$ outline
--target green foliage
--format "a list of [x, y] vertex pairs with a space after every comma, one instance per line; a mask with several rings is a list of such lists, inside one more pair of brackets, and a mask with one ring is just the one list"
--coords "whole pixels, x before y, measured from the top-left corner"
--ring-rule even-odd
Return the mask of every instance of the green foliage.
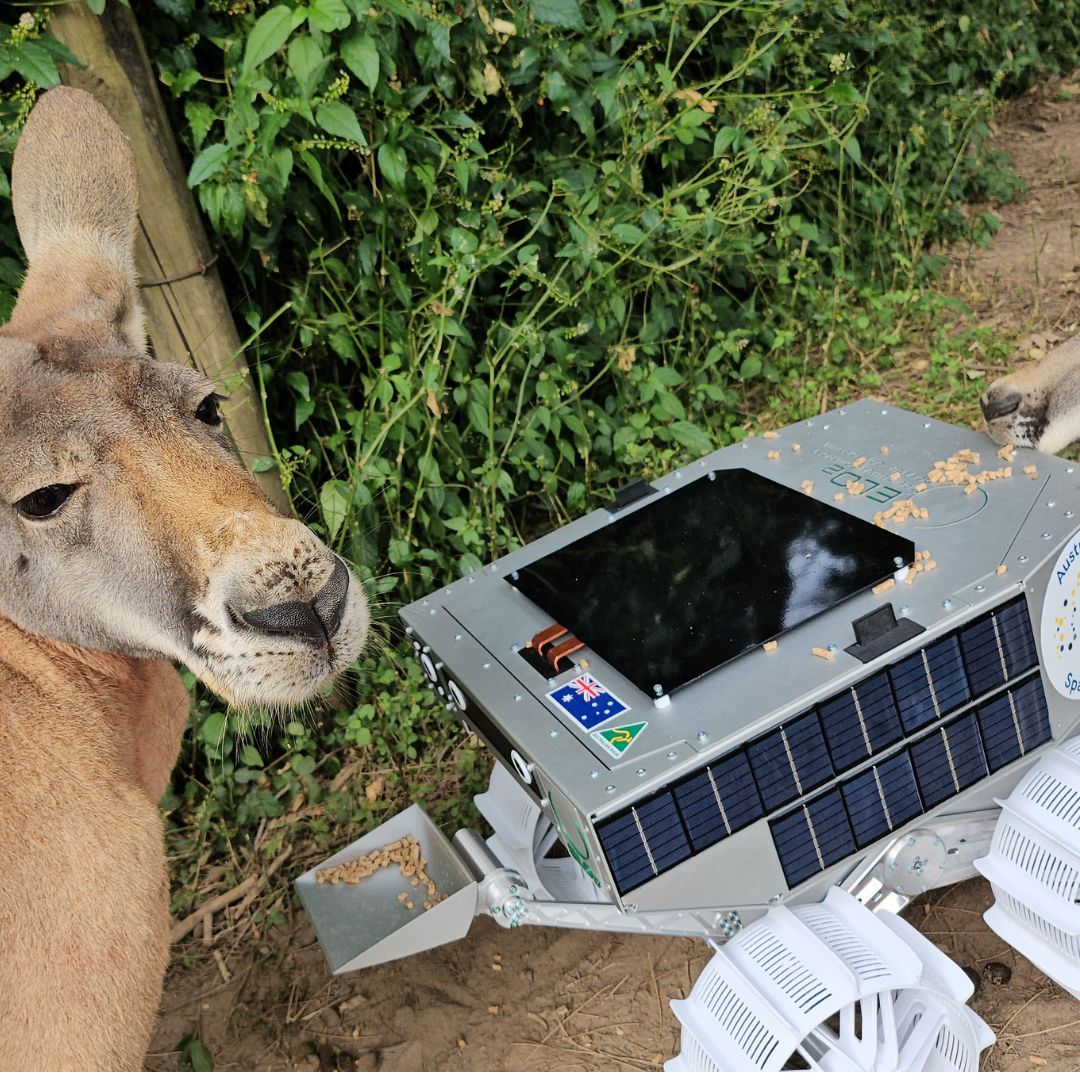
[[[625, 478], [659, 473], [740, 436], [766, 413], [773, 422], [816, 411], [827, 396], [883, 386], [904, 319], [925, 318], [932, 242], [960, 238], [986, 243], [997, 222], [989, 212], [967, 221], [961, 200], [1011, 198], [1019, 185], [984, 140], [994, 102], [1077, 55], [1076, 7], [1065, 0], [888, 4], [881, 0], [462, 0], [315, 0], [264, 5], [248, 0], [155, 0], [139, 17], [238, 316], [251, 331], [255, 379], [266, 394], [278, 451], [255, 467], [279, 469], [296, 507], [371, 583], [372, 594], [394, 603], [445, 582], [597, 502]], [[205, 702], [194, 715], [174, 796], [174, 848], [198, 858], [258, 831], [267, 856], [298, 814], [316, 840], [342, 824], [365, 829], [409, 797], [424, 797], [446, 821], [465, 820], [464, 795], [481, 784], [482, 763], [408, 660], [382, 657], [358, 665], [358, 706], [327, 701], [309, 717], [258, 725]], [[35, 88], [55, 81], [56, 48], [37, 31], [29, 53], [0, 52], [3, 133], [15, 129]], [[9, 307], [20, 264], [5, 204], [0, 206], [0, 303]], [[0, 138], [0, 164], [7, 165], [12, 139]], [[357, 782], [335, 782], [357, 764]]]

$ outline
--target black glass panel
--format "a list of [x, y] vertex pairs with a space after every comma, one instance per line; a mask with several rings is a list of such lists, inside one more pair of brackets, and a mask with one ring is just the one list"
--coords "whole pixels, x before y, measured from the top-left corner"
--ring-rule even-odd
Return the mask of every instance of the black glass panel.
[[914, 543], [793, 489], [746, 470], [720, 470], [647, 505], [523, 568], [513, 582], [520, 591], [650, 696], [658, 684], [666, 694], [799, 625], [892, 575], [897, 557], [909, 564], [914, 556]]

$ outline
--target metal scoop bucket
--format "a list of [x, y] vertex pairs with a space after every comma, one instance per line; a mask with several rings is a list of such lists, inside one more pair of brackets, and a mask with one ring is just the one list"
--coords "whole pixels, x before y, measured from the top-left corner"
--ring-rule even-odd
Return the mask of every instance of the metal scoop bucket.
[[[477, 880], [460, 854], [420, 806], [413, 805], [296, 879], [296, 886], [334, 974], [363, 969], [450, 943], [466, 936], [477, 906]], [[319, 884], [316, 879], [317, 872], [360, 858], [408, 836], [418, 840], [427, 872], [439, 893], [448, 897], [426, 911], [423, 903], [431, 898], [423, 884], [414, 888], [393, 863], [355, 884]], [[404, 892], [413, 904], [410, 910], [399, 897]]]

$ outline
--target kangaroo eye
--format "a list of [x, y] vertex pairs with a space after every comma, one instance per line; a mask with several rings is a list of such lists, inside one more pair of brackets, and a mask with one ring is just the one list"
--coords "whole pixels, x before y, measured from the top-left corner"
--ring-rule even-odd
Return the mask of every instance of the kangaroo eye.
[[16, 502], [14, 507], [25, 517], [33, 519], [45, 519], [53, 516], [64, 506], [79, 485], [73, 484], [57, 484], [44, 487], [32, 492]]
[[221, 396], [215, 393], [211, 393], [200, 402], [195, 412], [196, 419], [205, 424], [215, 427], [223, 423], [219, 412], [218, 403], [222, 400]]

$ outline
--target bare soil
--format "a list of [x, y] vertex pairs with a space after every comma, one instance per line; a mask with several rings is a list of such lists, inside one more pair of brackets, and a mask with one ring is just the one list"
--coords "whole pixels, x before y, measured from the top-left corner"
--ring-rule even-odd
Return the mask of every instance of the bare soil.
[[[678, 1049], [678, 1029], [667, 1000], [686, 995], [710, 951], [696, 941], [524, 928], [507, 932], [480, 918], [465, 941], [355, 976], [332, 978], [305, 915], [293, 911], [286, 925], [258, 939], [218, 927], [210, 942], [177, 947], [147, 1068], [166, 1069], [182, 1064], [176, 1044], [193, 1033], [210, 1050], [216, 1069], [541, 1070], [655, 1070]], [[1022, 201], [993, 210], [1003, 220], [992, 249], [953, 252], [943, 285], [969, 302], [978, 321], [1015, 338], [1018, 358], [1037, 355], [1076, 330], [1080, 193], [1080, 81], [1053, 81], [1011, 105], [997, 120], [996, 144], [1009, 152], [1030, 189]], [[913, 923], [958, 962], [982, 974], [989, 963], [1001, 962], [1012, 974], [1004, 985], [983, 976], [972, 1004], [999, 1036], [982, 1063], [985, 1070], [1080, 1070], [1080, 1005], [987, 929], [981, 916], [991, 902], [989, 886], [979, 879], [936, 893], [907, 911]], [[912, 377], [896, 387], [898, 401], [918, 406], [918, 373], [926, 362], [915, 354], [904, 361]], [[977, 417], [977, 389], [972, 388], [971, 419]]]

